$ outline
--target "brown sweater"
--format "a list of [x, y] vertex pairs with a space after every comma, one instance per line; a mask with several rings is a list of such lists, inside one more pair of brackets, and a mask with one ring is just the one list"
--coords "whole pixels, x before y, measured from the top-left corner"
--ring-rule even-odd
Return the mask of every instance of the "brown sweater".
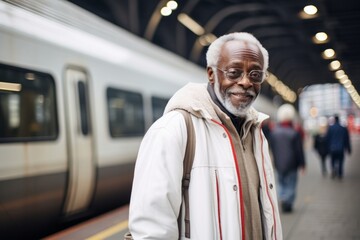
[[246, 240], [263, 240], [263, 234], [261, 214], [261, 208], [259, 198], [259, 190], [260, 186], [259, 173], [253, 151], [253, 126], [251, 122], [247, 122], [243, 119], [238, 118], [232, 115], [220, 104], [211, 88], [207, 88], [214, 102], [219, 108], [215, 107], [216, 112], [222, 122], [230, 132], [236, 150], [236, 154], [238, 161], [243, 195], [245, 219], [245, 233]]

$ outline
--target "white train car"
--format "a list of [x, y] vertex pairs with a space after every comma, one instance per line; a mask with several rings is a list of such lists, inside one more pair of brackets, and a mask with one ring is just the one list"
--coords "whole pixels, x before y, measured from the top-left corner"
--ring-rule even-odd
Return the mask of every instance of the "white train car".
[[[188, 82], [206, 82], [206, 70], [187, 61], [123, 30], [66, 1], [35, 0], [31, 1], [12, 0], [0, 2], [0, 189], [0, 237], [5, 239], [23, 236], [30, 238], [36, 238], [63, 223], [90, 214], [95, 214], [111, 209], [127, 202], [130, 194], [134, 163], [141, 138], [151, 123], [161, 115], [167, 101], [175, 91]], [[271, 104], [264, 99], [260, 99], [258, 109], [267, 104], [264, 110], [269, 111]]]

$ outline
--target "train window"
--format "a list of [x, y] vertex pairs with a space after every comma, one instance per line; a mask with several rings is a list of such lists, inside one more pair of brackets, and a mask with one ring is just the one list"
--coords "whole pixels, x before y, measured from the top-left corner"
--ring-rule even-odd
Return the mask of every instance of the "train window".
[[163, 115], [165, 107], [168, 102], [170, 100], [166, 98], [152, 97], [151, 102], [152, 100], [153, 121], [155, 121]]
[[57, 138], [58, 134], [58, 125], [56, 112], [55, 89], [55, 85], [54, 80], [51, 75], [26, 69], [0, 64], [0, 142], [17, 142], [26, 141], [53, 140]]
[[89, 120], [88, 107], [86, 93], [86, 86], [84, 82], [80, 81], [78, 83], [78, 91], [80, 110], [80, 114], [81, 130], [82, 134], [86, 136], [89, 132]]
[[142, 136], [145, 132], [145, 123], [143, 107], [143, 101], [141, 93], [132, 92], [113, 88], [107, 88], [107, 98], [109, 121], [109, 125], [110, 135], [115, 138], [120, 137]]

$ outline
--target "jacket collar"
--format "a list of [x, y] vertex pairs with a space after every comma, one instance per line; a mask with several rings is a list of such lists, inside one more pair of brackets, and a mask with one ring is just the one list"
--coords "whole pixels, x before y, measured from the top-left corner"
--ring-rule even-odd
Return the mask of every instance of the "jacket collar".
[[[207, 88], [207, 84], [203, 83], [189, 83], [177, 91], [169, 101], [165, 109], [164, 113], [166, 113], [176, 109], [183, 109], [189, 112], [198, 118], [202, 118], [210, 120], [212, 119], [219, 122], [224, 122], [220, 119], [228, 119], [230, 122], [231, 120], [230, 114], [223, 108], [221, 104], [219, 105], [213, 99]], [[246, 136], [250, 130], [251, 126], [259, 126], [263, 120], [267, 119], [268, 115], [261, 113], [257, 111], [252, 107], [250, 107], [243, 122], [241, 131], [243, 132], [242, 137]]]

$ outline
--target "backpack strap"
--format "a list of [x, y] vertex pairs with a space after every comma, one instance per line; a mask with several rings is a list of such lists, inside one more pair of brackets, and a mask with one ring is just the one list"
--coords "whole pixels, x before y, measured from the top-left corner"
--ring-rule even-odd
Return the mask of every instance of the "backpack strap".
[[[196, 140], [195, 133], [192, 120], [191, 118], [191, 114], [185, 110], [181, 109], [176, 109], [176, 111], [179, 111], [184, 117], [187, 129], [187, 141], [183, 164], [182, 190], [182, 196], [184, 196], [185, 215], [184, 222], [185, 220], [185, 236], [190, 239], [190, 232], [189, 199], [189, 195], [188, 191], [190, 182], [191, 171], [193, 163], [195, 152]], [[181, 227], [181, 207], [178, 219], [179, 238], [180, 240]], [[131, 240], [133, 239], [130, 232], [127, 232], [124, 236], [124, 240]]]
[[[182, 194], [184, 197], [185, 215], [184, 219], [185, 223], [185, 236], [190, 239], [190, 226], [189, 195], [188, 191], [190, 182], [191, 171], [193, 163], [195, 153], [196, 139], [193, 123], [191, 118], [191, 114], [185, 110], [181, 109], [177, 109], [184, 117], [186, 123], [187, 131], [187, 141], [185, 153], [183, 163], [183, 167], [182, 190]], [[181, 214], [179, 214], [178, 224], [179, 230], [179, 234], [181, 231]], [[179, 237], [180, 239], [180, 234]]]

